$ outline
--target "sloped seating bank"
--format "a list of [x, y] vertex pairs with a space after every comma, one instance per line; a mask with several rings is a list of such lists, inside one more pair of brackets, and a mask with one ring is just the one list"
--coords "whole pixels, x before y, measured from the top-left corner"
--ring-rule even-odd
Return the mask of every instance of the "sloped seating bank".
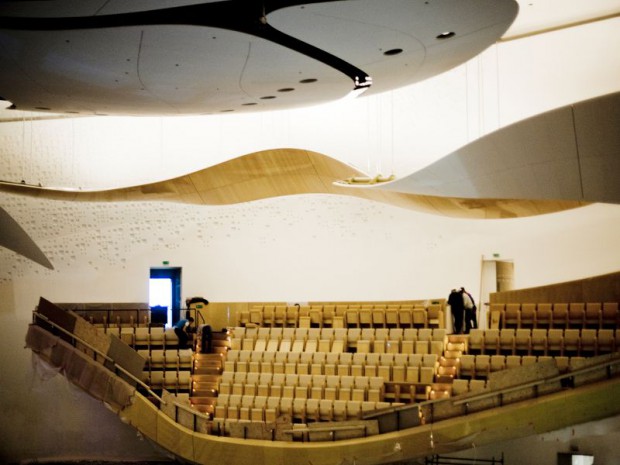
[[[348, 460], [351, 456], [366, 457], [369, 464], [393, 462], [394, 440], [399, 442], [398, 459], [406, 460], [442, 451], [440, 443], [430, 447], [428, 442], [429, 426], [438, 438], [446, 434], [455, 437], [475, 434], [479, 445], [525, 434], [508, 428], [497, 428], [498, 414], [492, 410], [501, 406], [513, 420], [522, 417], [530, 423], [542, 422], [537, 431], [548, 431], [572, 424], [620, 413], [620, 405], [613, 400], [620, 394], [620, 360], [617, 353], [593, 358], [584, 361], [585, 369], [561, 375], [553, 359], [540, 363], [489, 375], [486, 389], [439, 400], [377, 409], [386, 405], [375, 403], [373, 409], [359, 409], [355, 416], [348, 416], [348, 401], [328, 400], [330, 411], [326, 419], [339, 421], [295, 423], [287, 413], [269, 419], [261, 415], [259, 421], [222, 418], [214, 419], [191, 408], [188, 401], [163, 390], [157, 393], [141, 380], [146, 360], [116, 335], [101, 332], [71, 311], [65, 311], [42, 298], [27, 336], [27, 346], [56, 368], [73, 383], [113, 408], [125, 422], [135, 427], [145, 436], [184, 460], [196, 463], [206, 463], [218, 458], [236, 463], [258, 455], [255, 462], [260, 465], [315, 463], [320, 465]], [[313, 414], [321, 418], [321, 400], [309, 398], [297, 401], [293, 408], [306, 409], [303, 415], [312, 416], [308, 408], [318, 408]], [[549, 409], [564, 409], [567, 402], [576, 407], [557, 416], [548, 415]], [[346, 448], [337, 446], [340, 439], [348, 440]], [[319, 447], [305, 447], [310, 442]], [[589, 402], [594, 397], [600, 401]], [[234, 378], [230, 388], [234, 390]], [[396, 436], [382, 433], [393, 432]]]

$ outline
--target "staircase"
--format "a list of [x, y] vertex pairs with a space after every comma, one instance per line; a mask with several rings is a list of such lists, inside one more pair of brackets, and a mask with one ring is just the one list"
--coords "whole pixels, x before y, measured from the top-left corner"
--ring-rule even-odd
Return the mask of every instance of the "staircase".
[[448, 339], [443, 356], [439, 358], [439, 364], [435, 380], [430, 393], [431, 400], [449, 397], [452, 395], [452, 388], [453, 380], [458, 377], [459, 361], [462, 354], [466, 352], [467, 344], [467, 335], [448, 335]]
[[197, 410], [206, 414], [212, 415], [214, 411], [214, 407], [218, 393], [219, 380], [222, 372], [226, 354], [230, 347], [230, 339], [227, 332], [214, 332], [212, 335], [212, 348], [211, 353], [201, 353], [201, 344], [196, 344], [196, 352], [193, 357], [192, 364], [192, 370], [190, 394], [190, 404]]

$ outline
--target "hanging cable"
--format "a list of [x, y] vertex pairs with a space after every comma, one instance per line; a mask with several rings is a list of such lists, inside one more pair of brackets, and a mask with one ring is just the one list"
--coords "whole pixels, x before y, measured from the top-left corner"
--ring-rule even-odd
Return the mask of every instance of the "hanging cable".
[[78, 184], [78, 178], [76, 170], [76, 166], [75, 143], [75, 120], [73, 117], [71, 120], [71, 143], [72, 165], [72, 176], [74, 185], [77, 186]]
[[501, 128], [500, 97], [501, 96], [500, 89], [500, 80], [499, 57], [499, 43], [496, 43], [495, 46], [496, 70], [496, 89], [497, 95], [496, 100], [497, 110], [496, 108], [497, 114], [497, 129]]
[[481, 137], [482, 134], [484, 134], [484, 125], [485, 127], [484, 118], [484, 99], [483, 76], [483, 70], [482, 61], [479, 55], [477, 58], [478, 72], [478, 131], [477, 138]]
[[25, 114], [26, 113], [22, 114], [22, 143], [21, 158], [20, 162], [21, 168], [21, 182], [25, 184], [25, 174], [24, 170], [25, 164], [25, 156], [26, 158], [25, 151]]
[[465, 93], [466, 115], [466, 128], [467, 142], [471, 142], [470, 114], [470, 109], [469, 86], [469, 63], [465, 63]]
[[394, 135], [394, 100], [393, 89], [390, 92], [390, 112], [391, 110], [390, 119], [391, 141], [391, 161], [390, 176], [394, 176], [395, 155], [395, 151], [394, 146], [395, 148]]
[[[366, 103], [367, 101], [367, 125], [368, 125], [366, 133], [367, 137], [367, 141], [366, 148], [370, 149], [371, 143], [370, 134], [372, 133], [371, 128], [371, 120], [370, 116], [372, 113], [370, 110], [370, 106], [371, 98], [367, 98]], [[371, 169], [371, 165], [370, 150], [369, 150], [367, 151], [366, 170], [367, 174], [370, 174]]]

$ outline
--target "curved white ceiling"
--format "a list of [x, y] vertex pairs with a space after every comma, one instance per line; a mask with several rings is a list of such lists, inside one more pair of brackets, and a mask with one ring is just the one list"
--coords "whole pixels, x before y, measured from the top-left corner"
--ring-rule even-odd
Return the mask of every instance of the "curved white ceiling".
[[457, 2], [413, 0], [363, 0], [310, 2], [267, 0], [260, 4], [235, 0], [216, 2], [177, 1], [131, 2], [88, 0], [78, 3], [62, 0], [26, 2], [9, 1], [0, 3], [0, 96], [12, 102], [17, 109], [87, 114], [191, 114], [256, 111], [297, 107], [342, 98], [356, 88], [366, 89], [372, 81], [372, 92], [384, 91], [425, 79], [466, 61], [496, 41], [508, 29], [518, 11], [515, 0], [461, 0]]
[[501, 129], [469, 144], [423, 169], [398, 180], [376, 186], [377, 189], [422, 195], [435, 195], [444, 197], [512, 199], [555, 200], [620, 203], [620, 185], [618, 181], [620, 166], [620, 92], [578, 103], [542, 114]]

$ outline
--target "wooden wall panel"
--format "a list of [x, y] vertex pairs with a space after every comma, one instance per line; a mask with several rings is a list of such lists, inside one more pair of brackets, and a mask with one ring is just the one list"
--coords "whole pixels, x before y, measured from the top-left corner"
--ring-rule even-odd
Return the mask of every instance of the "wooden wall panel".
[[533, 303], [546, 302], [552, 303], [557, 302], [620, 302], [620, 272], [616, 272], [608, 274], [584, 279], [538, 287], [493, 293], [490, 296], [490, 303], [529, 302]]

